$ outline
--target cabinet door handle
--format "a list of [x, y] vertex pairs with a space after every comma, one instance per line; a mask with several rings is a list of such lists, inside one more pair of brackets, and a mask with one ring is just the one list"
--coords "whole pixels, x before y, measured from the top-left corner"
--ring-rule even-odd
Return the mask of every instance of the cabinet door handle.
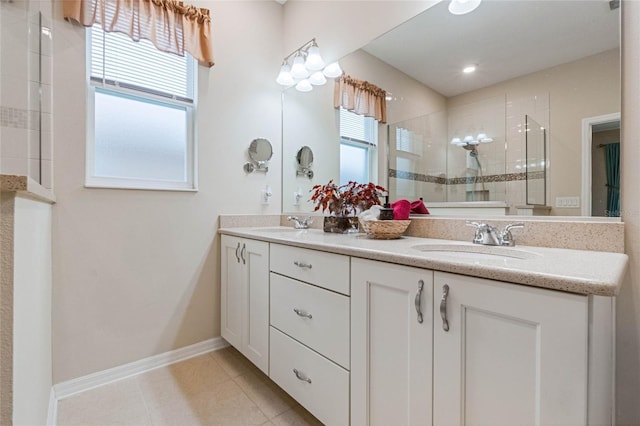
[[246, 264], [246, 260], [245, 256], [246, 250], [246, 244], [243, 244], [242, 249], [240, 253], [240, 255], [242, 259], [243, 264]]
[[414, 301], [416, 310], [417, 312], [417, 320], [419, 324], [423, 323], [423, 316], [421, 310], [421, 297], [424, 286], [424, 281], [419, 279], [418, 284], [418, 290]]
[[301, 317], [305, 317], [309, 319], [312, 319], [312, 315], [309, 313], [305, 311], [295, 308], [293, 308], [293, 310], [297, 315]]
[[449, 287], [446, 283], [443, 287], [443, 292], [441, 301], [440, 306], [440, 312], [443, 323], [442, 327], [445, 332], [449, 332], [449, 324], [447, 318], [447, 299], [449, 291]]
[[235, 253], [237, 260], [238, 264], [240, 261], [239, 252], [241, 244], [242, 243], [238, 242], [235, 252]]
[[305, 263], [304, 262], [294, 261], [294, 265], [299, 267], [302, 268], [306, 268], [311, 269], [313, 265]]
[[310, 384], [312, 383], [312, 380], [301, 373], [296, 369], [294, 367], [293, 371], [296, 376], [299, 380], [304, 381]]

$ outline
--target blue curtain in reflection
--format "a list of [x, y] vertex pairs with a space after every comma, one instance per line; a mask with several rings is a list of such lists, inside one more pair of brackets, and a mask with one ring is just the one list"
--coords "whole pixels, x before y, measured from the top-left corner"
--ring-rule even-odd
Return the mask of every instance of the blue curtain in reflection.
[[604, 146], [606, 172], [607, 184], [607, 212], [606, 216], [616, 217], [620, 217], [620, 143], [612, 143]]

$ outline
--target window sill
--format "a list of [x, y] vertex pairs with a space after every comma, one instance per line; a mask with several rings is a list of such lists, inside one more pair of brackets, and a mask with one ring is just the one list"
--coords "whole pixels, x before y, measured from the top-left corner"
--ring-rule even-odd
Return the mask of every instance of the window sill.
[[198, 192], [198, 188], [181, 187], [177, 186], [173, 187], [169, 186], [163, 186], [151, 184], [147, 185], [137, 185], [123, 183], [123, 184], [104, 183], [92, 182], [85, 182], [84, 188], [95, 189], [107, 189], [130, 190], [157, 191], [187, 192]]
[[52, 190], [44, 187], [30, 177], [23, 175], [12, 175], [0, 174], [0, 190], [4, 192], [15, 192], [34, 199], [52, 204], [56, 202], [55, 196]]

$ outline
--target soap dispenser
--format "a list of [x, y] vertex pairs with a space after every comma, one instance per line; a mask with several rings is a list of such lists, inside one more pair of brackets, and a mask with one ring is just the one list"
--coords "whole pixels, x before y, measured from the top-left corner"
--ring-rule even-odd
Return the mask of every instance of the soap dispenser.
[[394, 218], [394, 212], [389, 203], [388, 196], [386, 197], [386, 201], [383, 206], [383, 207], [380, 211], [379, 216], [379, 220], [393, 220]]

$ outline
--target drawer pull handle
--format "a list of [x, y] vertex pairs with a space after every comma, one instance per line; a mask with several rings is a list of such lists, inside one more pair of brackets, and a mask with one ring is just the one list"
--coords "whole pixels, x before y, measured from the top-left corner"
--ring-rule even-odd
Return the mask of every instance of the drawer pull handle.
[[294, 261], [294, 265], [299, 267], [302, 268], [306, 268], [311, 269], [313, 265], [305, 263], [304, 262]]
[[441, 301], [440, 306], [440, 312], [443, 323], [442, 326], [444, 331], [447, 332], [449, 331], [449, 324], [447, 318], [447, 299], [449, 291], [449, 286], [445, 284], [443, 287], [443, 292]]
[[296, 376], [299, 380], [304, 381], [310, 384], [312, 383], [312, 380], [301, 373], [296, 369], [294, 367], [293, 371]]
[[240, 262], [239, 251], [242, 243], [238, 242], [235, 252], [236, 259], [238, 264]]
[[424, 281], [419, 279], [418, 284], [418, 290], [414, 301], [416, 310], [417, 312], [417, 319], [418, 323], [422, 324], [423, 322], [423, 315], [421, 311], [421, 297], [424, 286]]
[[299, 309], [295, 308], [293, 308], [293, 310], [297, 315], [301, 317], [305, 317], [309, 319], [312, 319], [312, 315], [309, 313]]

